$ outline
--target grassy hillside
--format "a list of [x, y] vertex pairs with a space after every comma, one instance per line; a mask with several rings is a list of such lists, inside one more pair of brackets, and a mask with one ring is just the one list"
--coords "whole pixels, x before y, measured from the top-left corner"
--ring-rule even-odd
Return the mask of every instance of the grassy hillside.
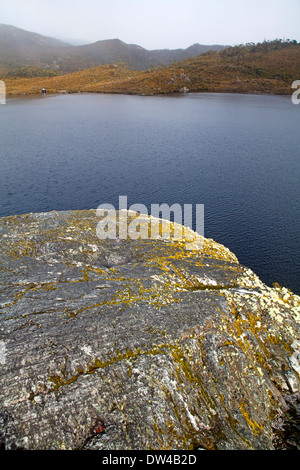
[[40, 93], [43, 86], [51, 93], [57, 93], [63, 90], [69, 93], [76, 92], [91, 92], [137, 94], [151, 95], [180, 92], [187, 89], [191, 92], [229, 92], [291, 94], [291, 82], [300, 78], [300, 45], [293, 41], [285, 41], [277, 40], [256, 44], [251, 44], [226, 48], [219, 52], [213, 51], [165, 67], [155, 68], [145, 71], [136, 71], [128, 69], [125, 65], [105, 65], [60, 76], [50, 77], [23, 78], [15, 77], [5, 79], [8, 95], [35, 93]]

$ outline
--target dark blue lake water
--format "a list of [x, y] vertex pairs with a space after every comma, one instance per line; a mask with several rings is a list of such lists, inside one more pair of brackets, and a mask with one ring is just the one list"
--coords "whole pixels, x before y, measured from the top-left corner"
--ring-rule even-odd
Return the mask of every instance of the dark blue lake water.
[[0, 105], [0, 216], [42, 211], [95, 208], [102, 203], [111, 203], [118, 209], [119, 195], [128, 196], [128, 206], [134, 203], [144, 204], [149, 208], [153, 203], [205, 204], [205, 236], [225, 245], [236, 254], [240, 262], [253, 269], [267, 285], [277, 282], [300, 294], [300, 220], [299, 216], [300, 194], [300, 106], [293, 105], [290, 97], [222, 94], [190, 94], [168, 97], [154, 97], [89, 94], [7, 99], [7, 105]]

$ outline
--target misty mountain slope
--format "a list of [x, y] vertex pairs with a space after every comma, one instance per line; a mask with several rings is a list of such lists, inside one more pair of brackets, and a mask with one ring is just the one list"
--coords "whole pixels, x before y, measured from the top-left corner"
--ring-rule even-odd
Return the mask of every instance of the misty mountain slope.
[[[94, 43], [80, 46], [76, 46], [69, 50], [65, 55], [61, 64], [61, 68], [69, 71], [78, 70], [78, 64], [82, 68], [94, 67], [99, 65], [117, 63], [126, 63], [128, 67], [138, 70], [146, 70], [152, 66], [163, 65], [168, 65], [172, 63], [199, 55], [210, 50], [220, 50], [225, 46], [207, 46], [196, 44], [186, 49], [179, 49], [171, 50], [167, 49], [155, 50], [148, 50], [138, 45], [132, 44], [127, 44], [118, 39], [98, 41]], [[75, 66], [77, 63], [77, 69]]]
[[79, 69], [83, 69], [95, 67], [100, 65], [116, 63], [126, 63], [130, 68], [139, 69], [147, 68], [150, 64], [148, 51], [140, 46], [136, 45], [129, 45], [118, 39], [112, 39], [94, 42], [96, 43], [70, 47], [60, 62], [60, 67], [65, 71], [75, 71]]
[[48, 37], [35, 33], [26, 31], [13, 26], [0, 24], [0, 64], [9, 66], [20, 65], [47, 65], [49, 61], [51, 62], [55, 60], [55, 56], [60, 54], [63, 49], [70, 47], [70, 45], [59, 40]]
[[195, 44], [185, 49], [174, 49], [148, 50], [138, 45], [125, 43], [118, 39], [104, 40], [89, 44], [74, 46], [64, 42], [35, 33], [30, 32], [8, 25], [0, 24], [0, 69], [4, 75], [19, 68], [28, 66], [56, 70], [61, 74], [94, 67], [105, 64], [126, 63], [130, 68], [138, 70], [146, 70], [152, 65], [168, 65], [174, 62], [196, 56], [210, 50], [218, 51], [225, 47], [221, 45], [205, 45]]

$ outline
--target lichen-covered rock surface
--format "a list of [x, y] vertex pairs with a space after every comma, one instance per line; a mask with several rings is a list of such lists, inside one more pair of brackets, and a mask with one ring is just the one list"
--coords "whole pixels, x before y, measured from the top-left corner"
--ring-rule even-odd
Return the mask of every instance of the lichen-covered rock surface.
[[[0, 262], [0, 391], [0, 446], [5, 449], [183, 450], [192, 449], [295, 449], [299, 445], [300, 299], [285, 288], [266, 286], [227, 249], [211, 240], [204, 239], [200, 250], [186, 250], [185, 239], [99, 239], [95, 233], [99, 218], [94, 210], [19, 215], [0, 219], [1, 247]], [[135, 216], [128, 212], [128, 224]]]

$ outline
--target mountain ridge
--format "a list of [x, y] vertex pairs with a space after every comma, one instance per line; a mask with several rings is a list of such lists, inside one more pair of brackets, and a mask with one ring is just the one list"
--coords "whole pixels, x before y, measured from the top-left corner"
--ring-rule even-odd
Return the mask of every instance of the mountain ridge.
[[94, 67], [105, 64], [126, 63], [128, 67], [137, 70], [146, 70], [152, 66], [165, 65], [199, 55], [211, 50], [219, 51], [228, 46], [222, 45], [203, 45], [196, 43], [185, 49], [157, 49], [149, 50], [137, 44], [128, 44], [118, 38], [101, 40], [91, 43], [79, 45], [73, 45], [63, 41], [36, 33], [27, 31], [12, 25], [0, 24], [0, 72], [4, 74], [25, 66], [38, 67], [48, 70], [54, 70], [58, 73], [67, 73]]

